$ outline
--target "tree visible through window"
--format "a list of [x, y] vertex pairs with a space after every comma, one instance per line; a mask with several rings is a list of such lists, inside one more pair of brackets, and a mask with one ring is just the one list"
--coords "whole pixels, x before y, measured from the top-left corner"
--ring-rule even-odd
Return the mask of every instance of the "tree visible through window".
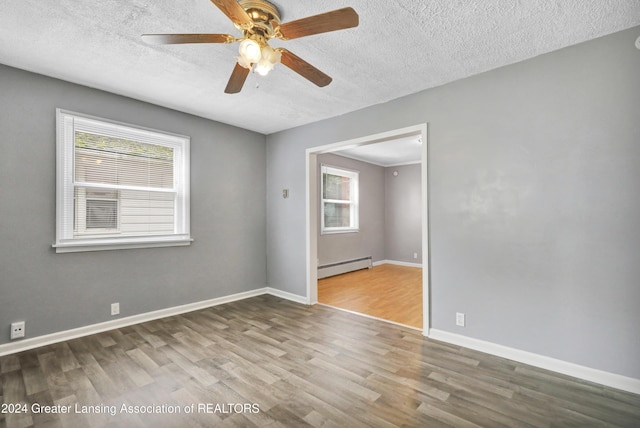
[[322, 203], [321, 228], [322, 233], [328, 233], [351, 232], [358, 230], [358, 172], [323, 165], [321, 168], [322, 177], [321, 186]]

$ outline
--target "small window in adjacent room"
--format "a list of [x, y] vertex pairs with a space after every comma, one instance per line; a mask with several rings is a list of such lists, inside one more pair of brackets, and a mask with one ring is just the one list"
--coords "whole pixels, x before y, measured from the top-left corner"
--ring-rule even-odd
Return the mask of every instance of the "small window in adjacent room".
[[358, 193], [359, 189], [358, 180], [359, 172], [329, 166], [322, 165], [321, 170], [322, 177], [321, 184], [321, 233], [325, 234], [330, 233], [337, 233], [354, 232], [358, 231]]
[[68, 252], [185, 245], [190, 245], [189, 216], [189, 141], [188, 137], [108, 121], [57, 109], [57, 159], [56, 200], [57, 204], [55, 252]]

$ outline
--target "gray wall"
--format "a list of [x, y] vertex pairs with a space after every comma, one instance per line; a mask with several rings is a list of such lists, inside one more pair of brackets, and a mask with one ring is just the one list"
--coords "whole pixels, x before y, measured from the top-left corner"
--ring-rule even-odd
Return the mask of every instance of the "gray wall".
[[[320, 165], [324, 164], [359, 171], [359, 200], [360, 204], [359, 219], [359, 229], [358, 233], [320, 234], [320, 221], [318, 228], [318, 253], [319, 265], [327, 264], [362, 257], [371, 256], [374, 262], [384, 260], [385, 256], [385, 201], [384, 168], [379, 166], [333, 154], [332, 153], [318, 155], [318, 170], [320, 175]], [[318, 179], [318, 195], [320, 195], [320, 187], [321, 175]]]
[[[415, 164], [385, 168], [385, 260], [413, 263], [422, 263], [422, 207], [421, 164]], [[393, 175], [394, 170], [398, 172], [397, 176]], [[416, 252], [417, 258], [413, 257]]]
[[[429, 182], [432, 327], [639, 379], [640, 335], [636, 332], [640, 321], [640, 262], [640, 228], [637, 224], [640, 217], [640, 119], [640, 53], [634, 46], [640, 28], [634, 28], [437, 88], [321, 122], [267, 136], [267, 176], [268, 284], [288, 292], [305, 295], [305, 149], [428, 122], [429, 126]], [[455, 327], [455, 311], [467, 313], [467, 328]], [[281, 201], [275, 197], [282, 188], [290, 188], [292, 197]]]
[[[114, 319], [110, 314], [110, 302], [120, 302], [121, 317], [232, 294], [266, 286], [265, 176], [266, 172], [265, 136], [130, 99], [0, 65], [0, 343], [8, 342], [10, 322], [25, 319], [27, 338]], [[191, 232], [195, 242], [189, 247], [110, 251], [56, 255], [51, 246], [55, 237], [55, 107], [191, 136]]]
[[[421, 225], [421, 168], [420, 164], [391, 167], [387, 168], [341, 156], [337, 152], [317, 155], [318, 172], [321, 164], [325, 164], [359, 171], [360, 195], [360, 229], [358, 233], [331, 234], [321, 235], [318, 224], [318, 255], [319, 265], [327, 264], [371, 255], [373, 262], [386, 260], [413, 263], [421, 263], [422, 258]], [[320, 176], [318, 182], [318, 195], [320, 195]], [[393, 171], [398, 171], [398, 175], [393, 177]], [[413, 258], [413, 253], [417, 253], [417, 259]]]

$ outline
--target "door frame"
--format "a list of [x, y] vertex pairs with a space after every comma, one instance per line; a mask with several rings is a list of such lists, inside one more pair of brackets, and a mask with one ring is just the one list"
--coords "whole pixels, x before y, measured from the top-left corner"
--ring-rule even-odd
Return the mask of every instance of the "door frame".
[[371, 144], [411, 136], [420, 136], [423, 142], [421, 158], [422, 226], [422, 265], [423, 271], [422, 280], [423, 302], [423, 335], [428, 337], [430, 329], [430, 259], [428, 206], [428, 126], [426, 122], [425, 123], [325, 145], [308, 148], [305, 155], [306, 165], [306, 292], [308, 304], [318, 304], [317, 273], [318, 264], [317, 243], [317, 235], [319, 210], [317, 184], [318, 180], [317, 155], [336, 151], [347, 148]]

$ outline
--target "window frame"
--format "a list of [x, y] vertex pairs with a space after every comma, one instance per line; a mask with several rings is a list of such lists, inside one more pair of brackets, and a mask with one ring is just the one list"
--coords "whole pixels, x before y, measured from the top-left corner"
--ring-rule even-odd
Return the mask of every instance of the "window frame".
[[[57, 253], [93, 251], [140, 248], [148, 248], [190, 245], [193, 240], [190, 235], [190, 137], [69, 111], [58, 108], [56, 112], [56, 237], [53, 246]], [[174, 150], [174, 184], [171, 190], [174, 194], [174, 229], [172, 233], [140, 236], [117, 236], [113, 233], [107, 233], [103, 236], [97, 237], [74, 236], [75, 213], [74, 206], [75, 131], [82, 131], [95, 133], [97, 129], [104, 135], [118, 138], [129, 139], [145, 143], [170, 147]]]
[[[320, 221], [321, 235], [330, 234], [353, 233], [359, 232], [359, 171], [323, 164], [320, 169]], [[328, 174], [342, 176], [350, 179], [350, 200], [344, 200], [324, 199], [324, 174]], [[332, 203], [346, 204], [350, 205], [350, 226], [346, 227], [333, 227], [325, 225], [325, 204]]]

